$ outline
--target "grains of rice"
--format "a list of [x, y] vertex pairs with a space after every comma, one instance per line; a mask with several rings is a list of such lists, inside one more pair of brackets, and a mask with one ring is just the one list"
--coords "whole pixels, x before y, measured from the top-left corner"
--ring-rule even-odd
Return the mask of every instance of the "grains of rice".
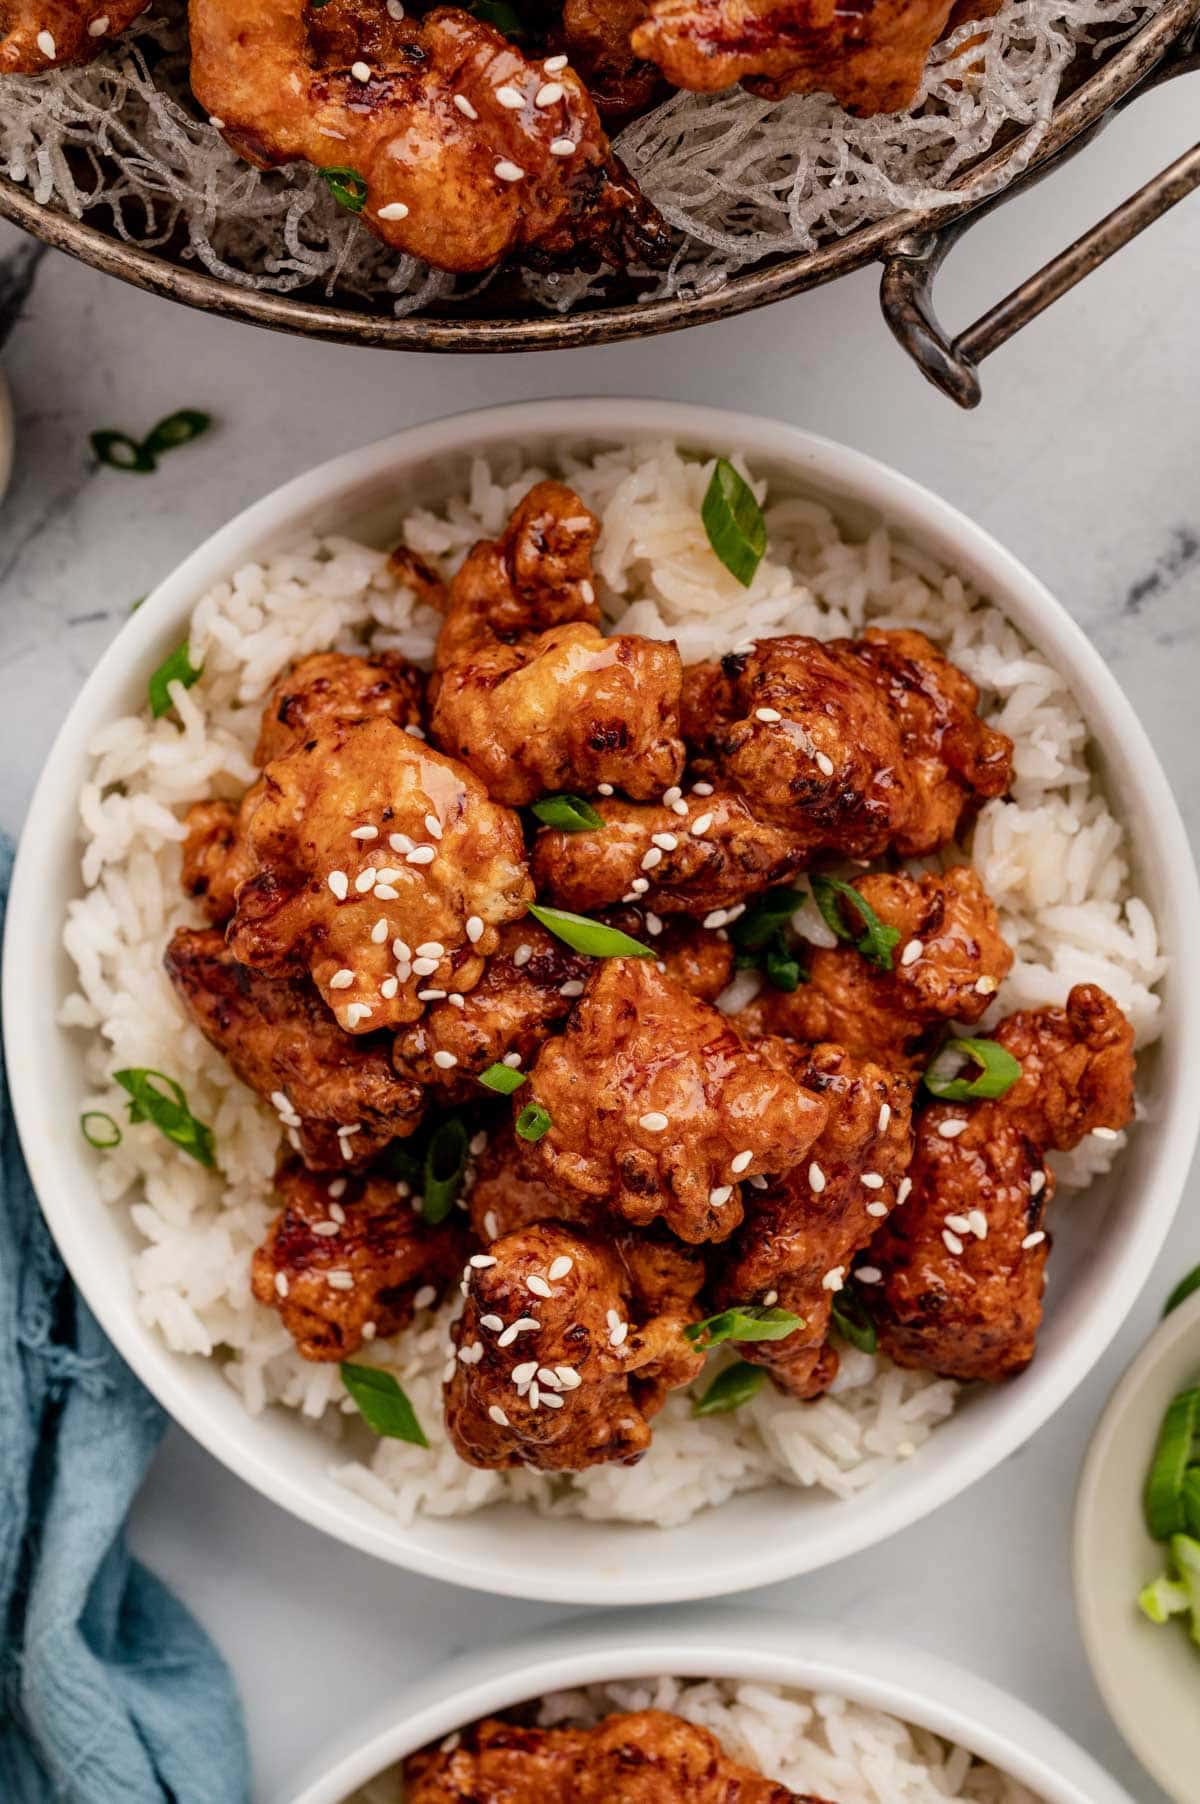
[[[140, 1314], [179, 1353], [224, 1355], [222, 1370], [252, 1411], [275, 1401], [341, 1431], [343, 1390], [337, 1368], [302, 1361], [274, 1312], [252, 1301], [248, 1263], [272, 1216], [271, 1181], [281, 1123], [273, 1107], [256, 1101], [182, 1013], [162, 972], [162, 949], [174, 928], [197, 918], [178, 888], [184, 809], [198, 797], [237, 795], [252, 779], [257, 714], [275, 677], [290, 661], [321, 648], [390, 649], [428, 661], [438, 619], [390, 574], [385, 550], [329, 535], [243, 566], [197, 602], [190, 628], [191, 655], [204, 674], [183, 699], [182, 721], [135, 716], [109, 722], [92, 742], [92, 770], [80, 797], [82, 894], [68, 905], [64, 939], [78, 976], [60, 1019], [84, 1034], [91, 1107], [119, 1112], [111, 1071], [126, 1065], [160, 1068], [182, 1083], [194, 1112], [213, 1127], [221, 1170], [210, 1175], [142, 1123], [96, 1163], [101, 1199], [128, 1207], [144, 1242], [133, 1271]], [[1017, 741], [1012, 797], [983, 807], [967, 851], [995, 899], [1016, 963], [985, 1023], [1014, 1008], [1062, 1001], [1073, 982], [1097, 981], [1116, 997], [1145, 1046], [1159, 1033], [1161, 959], [1152, 911], [1132, 890], [1123, 833], [1087, 760], [1085, 721], [1063, 680], [994, 607], [982, 603], [957, 576], [877, 528], [865, 539], [844, 535], [825, 506], [798, 493], [764, 493], [770, 547], [746, 590], [713, 557], [698, 511], [711, 469], [664, 446], [639, 446], [561, 468], [603, 523], [596, 561], [605, 613], [627, 631], [677, 637], [685, 660], [705, 657], [761, 633], [851, 634], [867, 624], [920, 627], [980, 684], [985, 712]], [[599, 1467], [562, 1484], [531, 1472], [477, 1472], [458, 1461], [441, 1428], [441, 1373], [456, 1300], [369, 1353], [402, 1382], [432, 1443], [427, 1451], [395, 1440], [354, 1444], [339, 1472], [345, 1483], [400, 1519], [468, 1512], [507, 1496], [549, 1513], [672, 1524], [739, 1491], [779, 1480], [851, 1497], [912, 1454], [954, 1407], [957, 1386], [848, 1349], [833, 1393], [802, 1406], [767, 1387], [734, 1415], [695, 1420], [687, 1393], [676, 1393], [656, 1420], [652, 1449], [636, 1468]], [[500, 483], [477, 463], [467, 493], [394, 523], [410, 546], [448, 574], [480, 534], [493, 535], [540, 470]], [[1062, 1192], [1107, 1170], [1125, 1142], [1122, 1135], [1052, 1159]], [[811, 939], [828, 944], [828, 929], [808, 902], [795, 919]], [[726, 1003], [751, 995], [755, 974], [741, 973]], [[1070, 1239], [1069, 1209], [1058, 1203], [1057, 1234]], [[506, 1328], [507, 1345], [537, 1324]]]

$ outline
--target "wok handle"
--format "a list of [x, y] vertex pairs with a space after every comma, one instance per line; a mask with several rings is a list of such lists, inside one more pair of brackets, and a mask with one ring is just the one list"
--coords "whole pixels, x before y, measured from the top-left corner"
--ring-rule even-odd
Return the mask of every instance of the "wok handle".
[[[880, 298], [883, 312], [891, 331], [928, 380], [965, 410], [977, 406], [981, 398], [978, 365], [1054, 302], [1200, 185], [1200, 146], [1199, 142], [1053, 259], [999, 301], [957, 337], [951, 338], [940, 324], [932, 301], [936, 275], [952, 247], [971, 225], [1007, 197], [1003, 192], [991, 197], [970, 214], [942, 228], [907, 235], [892, 244], [884, 260]], [[1170, 60], [1149, 85], [1197, 68], [1194, 52]], [[1059, 159], [1053, 158], [1032, 174], [1033, 181], [1050, 172]], [[1065, 155], [1083, 147], [1080, 140], [1065, 147]]]

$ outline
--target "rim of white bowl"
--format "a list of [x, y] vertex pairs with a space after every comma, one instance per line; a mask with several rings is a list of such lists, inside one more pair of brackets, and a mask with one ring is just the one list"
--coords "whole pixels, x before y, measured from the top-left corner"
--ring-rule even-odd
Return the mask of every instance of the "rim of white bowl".
[[796, 1622], [780, 1611], [717, 1608], [661, 1611], [632, 1624], [628, 1617], [569, 1621], [500, 1649], [492, 1647], [457, 1658], [430, 1678], [411, 1686], [325, 1749], [278, 1793], [275, 1804], [342, 1804], [348, 1795], [409, 1754], [482, 1717], [547, 1694], [598, 1682], [655, 1678], [728, 1678], [831, 1693], [890, 1714], [962, 1746], [1032, 1789], [1042, 1804], [1132, 1804], [1128, 1794], [1067, 1734], [1011, 1692], [921, 1649], [831, 1623]]
[[[70, 1272], [109, 1338], [174, 1419], [220, 1461], [273, 1501], [322, 1531], [393, 1564], [489, 1593], [597, 1605], [664, 1603], [728, 1594], [821, 1568], [885, 1539], [960, 1493], [1022, 1445], [1060, 1407], [1107, 1347], [1148, 1275], [1178, 1206], [1199, 1124], [1186, 1090], [1200, 1064], [1200, 888], [1184, 828], [1162, 767], [1128, 700], [1080, 628], [1035, 577], [985, 531], [926, 488], [861, 452], [775, 420], [691, 404], [616, 398], [573, 398], [501, 405], [420, 424], [331, 460], [279, 487], [219, 529], [160, 583], [119, 632], [79, 694], [55, 741], [32, 800], [14, 868], [3, 967], [3, 1022], [15, 1119], [41, 1207]], [[1122, 1224], [1122, 1258], [1095, 1291], [1053, 1357], [1043, 1355], [1019, 1380], [987, 1396], [988, 1421], [967, 1435], [959, 1411], [900, 1472], [821, 1518], [797, 1510], [795, 1535], [711, 1535], [687, 1569], [636, 1557], [622, 1570], [597, 1561], [550, 1573], [543, 1556], [555, 1519], [541, 1517], [527, 1553], [518, 1558], [499, 1533], [489, 1536], [486, 1553], [431, 1545], [428, 1518], [405, 1525], [328, 1484], [323, 1491], [274, 1464], [238, 1398], [191, 1381], [192, 1356], [177, 1354], [139, 1321], [122, 1288], [96, 1282], [93, 1254], [104, 1260], [98, 1203], [80, 1209], [63, 1132], [37, 1048], [46, 995], [57, 993], [58, 935], [46, 933], [46, 904], [65, 831], [74, 839], [76, 790], [59, 775], [86, 769], [86, 744], [113, 713], [113, 696], [132, 673], [151, 669], [174, 646], [198, 596], [256, 554], [302, 534], [339, 494], [382, 481], [399, 462], [506, 453], [530, 441], [593, 446], [662, 441], [744, 453], [847, 507], [863, 508], [965, 574], [1068, 674], [1094, 738], [1119, 745], [1153, 854], [1148, 866], [1163, 885], [1157, 912], [1173, 957], [1162, 1055], [1168, 1104], [1145, 1155], [1151, 1168], [1135, 1217]], [[646, 1525], [593, 1524], [645, 1552]]]

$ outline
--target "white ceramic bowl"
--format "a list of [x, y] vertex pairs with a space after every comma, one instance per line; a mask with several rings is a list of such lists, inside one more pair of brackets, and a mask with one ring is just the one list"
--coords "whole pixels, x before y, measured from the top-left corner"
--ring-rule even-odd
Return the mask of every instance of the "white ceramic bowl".
[[[4, 974], [4, 1021], [16, 1118], [43, 1209], [72, 1273], [112, 1340], [169, 1412], [232, 1470], [308, 1522], [379, 1557], [443, 1579], [499, 1593], [601, 1605], [672, 1601], [736, 1591], [822, 1566], [876, 1542], [931, 1511], [997, 1465], [1053, 1414], [1102, 1353], [1146, 1277], [1176, 1209], [1196, 1132], [1193, 1085], [1200, 1065], [1200, 900], [1188, 845], [1165, 777], [1131, 708], [1087, 639], [1035, 578], [979, 529], [927, 491], [865, 456], [774, 422], [685, 405], [630, 399], [525, 403], [436, 422], [331, 461], [252, 506], [185, 561], [131, 617], [86, 684], [54, 746], [30, 809], [12, 888]], [[146, 675], [179, 643], [196, 598], [247, 560], [323, 528], [383, 531], [414, 503], [435, 503], [463, 482], [470, 458], [480, 453], [510, 465], [574, 450], [664, 437], [702, 451], [744, 450], [759, 472], [827, 499], [854, 528], [881, 518], [960, 572], [1000, 605], [1069, 678], [1089, 720], [1110, 791], [1131, 832], [1140, 879], [1153, 896], [1172, 965], [1162, 1041], [1140, 1073], [1144, 1122], [1110, 1180], [1089, 1196], [1086, 1233], [1069, 1234], [1065, 1214], [1051, 1271], [1053, 1296], [1036, 1363], [1017, 1382], [970, 1397], [913, 1460], [849, 1503], [780, 1486], [746, 1494], [669, 1532], [537, 1516], [510, 1506], [464, 1518], [399, 1525], [332, 1480], [327, 1442], [282, 1409], [252, 1420], [212, 1362], [174, 1355], [136, 1316], [129, 1266], [137, 1238], [125, 1214], [94, 1201], [94, 1155], [75, 1128], [83, 1090], [79, 1038], [55, 1027], [56, 1006], [72, 979], [57, 933], [62, 902], [79, 890], [75, 800], [88, 768], [87, 745], [101, 725], [144, 704]]]
[[1023, 1782], [1043, 1804], [1132, 1804], [1127, 1794], [1060, 1730], [1016, 1698], [968, 1672], [921, 1651], [837, 1628], [796, 1623], [779, 1614], [718, 1609], [663, 1612], [634, 1626], [626, 1619], [569, 1623], [500, 1652], [488, 1651], [453, 1663], [431, 1680], [411, 1687], [367, 1724], [359, 1726], [278, 1794], [276, 1804], [341, 1804], [354, 1791], [414, 1751], [479, 1718], [555, 1691], [597, 1682], [658, 1677], [729, 1678], [833, 1693], [934, 1731]]
[[1196, 1293], [1167, 1317], [1117, 1386], [1088, 1449], [1077, 1498], [1074, 1533], [1074, 1579], [1077, 1613], [1089, 1661], [1110, 1713], [1134, 1753], [1178, 1804], [1200, 1804], [1200, 1651], [1192, 1644], [1182, 1621], [1154, 1626], [1137, 1609], [1138, 1591], [1165, 1569], [1167, 1550], [1151, 1539], [1143, 1520], [1142, 1491], [1166, 1408], [1178, 1392], [1200, 1381], [1200, 1293]]

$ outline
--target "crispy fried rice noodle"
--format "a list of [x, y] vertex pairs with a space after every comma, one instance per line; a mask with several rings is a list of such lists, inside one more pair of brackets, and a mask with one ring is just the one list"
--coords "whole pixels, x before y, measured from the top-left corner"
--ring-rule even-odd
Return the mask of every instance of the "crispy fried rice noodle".
[[[1136, 29], [1158, 9], [1159, 0], [1010, 0], [986, 28], [965, 24], [934, 51], [912, 113], [855, 120], [822, 95], [796, 96], [776, 105], [738, 89], [715, 95], [679, 93], [625, 127], [614, 147], [681, 239], [671, 267], [646, 278], [647, 296], [704, 292], [765, 255], [803, 251], [904, 208], [937, 206], [947, 185], [990, 149], [1011, 123], [1029, 128], [1018, 162], [1030, 159], [1045, 133], [1065, 69], [1082, 50]], [[302, 164], [266, 176], [237, 159], [199, 112], [189, 90], [186, 28], [179, 7], [156, 0], [141, 23], [95, 63], [41, 77], [7, 80], [0, 122], [0, 168], [37, 198], [79, 217], [93, 211], [119, 238], [151, 248], [184, 241], [183, 256], [239, 287], [283, 293], [318, 284], [328, 295], [390, 297], [397, 316], [419, 311], [437, 298], [476, 292], [478, 286], [395, 255], [338, 206], [317, 174]], [[566, 311], [603, 287], [599, 275], [525, 275], [531, 301], [549, 310]]]

